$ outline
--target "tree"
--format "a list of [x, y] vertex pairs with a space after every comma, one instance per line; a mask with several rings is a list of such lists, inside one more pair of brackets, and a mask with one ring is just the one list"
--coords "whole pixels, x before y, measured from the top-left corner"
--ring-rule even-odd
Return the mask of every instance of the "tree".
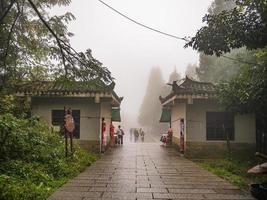
[[150, 72], [150, 75], [148, 81], [146, 92], [141, 105], [140, 108], [138, 119], [139, 124], [142, 126], [150, 127], [150, 128], [159, 132], [161, 131], [164, 126], [164, 125], [159, 124], [159, 121], [161, 113], [161, 105], [158, 99], [162, 91], [164, 84], [161, 71], [159, 67], [153, 67]]
[[241, 72], [234, 78], [228, 82], [221, 83], [218, 88], [219, 90], [219, 94], [218, 98], [221, 104], [225, 106], [227, 110], [239, 113], [246, 113], [248, 112], [257, 114], [257, 118], [264, 131], [267, 131], [267, 126], [266, 122], [267, 118], [267, 60], [267, 48], [265, 48], [254, 52], [254, 56], [258, 64], [263, 64], [260, 66], [247, 66], [242, 68]]
[[191, 78], [192, 79], [197, 80], [198, 78], [196, 72], [197, 66], [198, 68], [197, 64], [193, 64], [189, 63], [187, 66], [185, 73], [185, 75]]
[[246, 47], [249, 49], [264, 48], [267, 44], [267, 0], [236, 0], [236, 8], [229, 10], [224, 10], [217, 14], [208, 14], [203, 18], [203, 22], [206, 22], [207, 25], [201, 28], [196, 34], [186, 45], [186, 47], [190, 46], [194, 49], [203, 52], [208, 55], [212, 55], [214, 54], [218, 56], [231, 51], [231, 49], [236, 48]]
[[[240, 68], [239, 63], [234, 62], [226, 58], [222, 57], [218, 58], [217, 56], [213, 55], [205, 55], [205, 54], [201, 52], [199, 58], [199, 66], [196, 70], [196, 73], [200, 81], [217, 83], [222, 80], [228, 80], [236, 74]], [[216, 15], [224, 11], [228, 11], [232, 9], [236, 6], [234, 0], [214, 0], [207, 12], [211, 15]], [[233, 58], [239, 57], [244, 54], [244, 56], [247, 56], [247, 51], [243, 48], [240, 49], [236, 49], [224, 56], [227, 56]]]
[[173, 81], [177, 81], [181, 79], [181, 77], [179, 73], [177, 72], [176, 67], [175, 67], [173, 72], [169, 75], [168, 83], [172, 83]]
[[218, 14], [225, 10], [230, 10], [234, 8], [235, 6], [235, 0], [214, 0], [211, 4], [211, 5], [208, 10], [208, 13], [214, 15], [214, 14]]
[[[239, 73], [239, 72], [242, 67], [250, 65], [249, 63], [254, 61], [252, 61], [254, 57], [254, 52], [245, 50], [245, 48], [241, 48], [239, 49], [233, 49], [230, 53], [224, 54], [220, 57], [206, 55], [202, 53], [201, 52], [199, 62], [199, 66], [196, 70], [197, 75], [201, 81], [208, 82], [218, 83], [221, 81], [225, 81], [229, 80]], [[243, 63], [240, 63], [239, 60], [243, 60]], [[231, 58], [233, 59], [228, 59]]]
[[73, 15], [68, 12], [61, 16], [49, 16], [49, 9], [55, 6], [66, 6], [72, 1], [68, 0], [49, 0], [45, 1], [27, 0], [1, 0], [0, 7], [0, 80], [1, 88], [7, 89], [14, 84], [14, 82], [18, 83], [25, 80], [48, 79], [60, 79], [64, 78], [68, 80], [77, 80], [100, 79], [109, 83], [112, 79], [110, 73], [107, 68], [103, 67], [101, 63], [92, 57], [91, 50], [88, 50], [84, 53], [75, 51], [69, 43], [69, 38], [74, 35], [67, 30], [67, 24], [71, 21], [75, 19]]
[[171, 84], [174, 82], [172, 81], [177, 81], [181, 80], [181, 77], [179, 73], [177, 72], [176, 67], [175, 67], [173, 72], [169, 75], [168, 83], [164, 85], [162, 89], [161, 96], [167, 96], [172, 90], [172, 88], [167, 84]]

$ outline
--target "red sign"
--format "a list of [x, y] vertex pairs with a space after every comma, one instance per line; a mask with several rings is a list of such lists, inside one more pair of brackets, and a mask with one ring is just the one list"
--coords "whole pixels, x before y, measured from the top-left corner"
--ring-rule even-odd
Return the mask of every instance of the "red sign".
[[66, 116], [65, 114], [65, 127], [68, 132], [72, 133], [74, 131], [75, 127], [74, 119], [73, 118], [71, 114], [67, 114]]

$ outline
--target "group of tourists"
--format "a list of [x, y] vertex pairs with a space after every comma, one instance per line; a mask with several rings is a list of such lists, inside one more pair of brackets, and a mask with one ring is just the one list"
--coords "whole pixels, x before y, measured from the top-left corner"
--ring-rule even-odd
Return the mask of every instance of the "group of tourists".
[[140, 136], [141, 142], [144, 142], [145, 133], [142, 128], [138, 129], [139, 128], [131, 128], [130, 131], [130, 141], [132, 141], [134, 137], [134, 142], [138, 142], [139, 140], [139, 138]]
[[[124, 132], [120, 125], [119, 125], [117, 129], [115, 131], [115, 127], [111, 121], [109, 129], [110, 128], [109, 132], [110, 134], [110, 139], [109, 144], [112, 148], [113, 147], [116, 145], [123, 145], [123, 140]], [[104, 152], [107, 146], [107, 138], [106, 123], [104, 118], [102, 118], [102, 126], [101, 143], [101, 151], [103, 151]]]
[[115, 132], [115, 128], [113, 124], [111, 122], [110, 127], [110, 146], [113, 147], [115, 146], [113, 145], [123, 145], [123, 141], [124, 135], [125, 134], [123, 130], [120, 125], [118, 127], [116, 131]]

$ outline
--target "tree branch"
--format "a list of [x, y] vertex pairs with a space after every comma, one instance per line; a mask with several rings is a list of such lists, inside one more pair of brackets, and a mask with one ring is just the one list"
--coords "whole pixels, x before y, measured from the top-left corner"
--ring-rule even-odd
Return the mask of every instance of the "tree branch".
[[4, 13], [0, 18], [0, 24], [1, 24], [6, 16], [9, 12], [10, 10], [13, 6], [15, 2], [15, 0], [12, 0], [7, 9]]
[[61, 44], [61, 41], [57, 35], [52, 29], [42, 16], [40, 12], [38, 10], [34, 3], [33, 4], [32, 0], [28, 0], [28, 1], [38, 16], [39, 18], [47, 28], [49, 31], [54, 37], [55, 38], [60, 49], [62, 59], [65, 72], [65, 76], [66, 74], [67, 76], [68, 72], [65, 59], [65, 55], [63, 51], [63, 48]]
[[[18, 10], [14, 20], [9, 31], [9, 33], [7, 39], [6, 48], [5, 53], [3, 58], [4, 62], [3, 63], [4, 69], [6, 72], [6, 61], [9, 50], [11, 37], [12, 37], [13, 30], [18, 19], [20, 14], [20, 8], [18, 2], [17, 3], [17, 8]], [[2, 78], [4, 79], [4, 77]], [[4, 80], [2, 81], [4, 82]]]
[[[48, 23], [43, 17], [39, 11], [38, 10], [36, 6], [33, 2], [32, 0], [27, 0], [45, 26], [53, 36], [55, 38], [59, 48], [60, 48], [61, 55], [63, 62], [65, 73], [66, 77], [69, 74], [66, 63], [66, 61], [73, 67], [77, 75], [77, 67], [74, 65], [76, 64], [73, 59], [77, 60], [77, 61], [79, 64], [84, 66], [88, 66], [89, 62], [89, 61], [86, 60], [86, 58], [81, 57], [80, 53], [79, 53], [72, 47], [66, 42], [57, 36], [57, 35], [52, 29]], [[97, 66], [99, 67], [99, 69], [91, 67], [90, 66], [90, 70], [94, 71], [102, 78], [104, 78], [104, 80], [107, 80], [111, 78], [106, 70], [101, 68], [101, 66]], [[94, 63], [94, 60], [90, 62], [92, 62], [96, 65], [99, 65], [96, 63]], [[108, 75], [108, 78], [105, 78], [106, 75]]]

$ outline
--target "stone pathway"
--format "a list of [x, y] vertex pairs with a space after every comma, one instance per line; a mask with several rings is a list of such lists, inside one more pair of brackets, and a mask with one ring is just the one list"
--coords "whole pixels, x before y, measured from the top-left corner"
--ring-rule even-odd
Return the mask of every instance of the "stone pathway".
[[49, 200], [85, 200], [108, 199], [123, 199], [127, 200], [146, 199], [171, 199], [190, 200], [194, 199], [227, 200], [254, 199], [238, 189], [238, 188], [218, 177], [202, 169], [192, 162], [180, 156], [176, 151], [170, 148], [165, 148], [156, 143], [138, 143], [136, 144], [127, 144], [122, 147], [118, 147], [106, 152], [104, 156], [78, 176], [66, 184], [50, 197]]

